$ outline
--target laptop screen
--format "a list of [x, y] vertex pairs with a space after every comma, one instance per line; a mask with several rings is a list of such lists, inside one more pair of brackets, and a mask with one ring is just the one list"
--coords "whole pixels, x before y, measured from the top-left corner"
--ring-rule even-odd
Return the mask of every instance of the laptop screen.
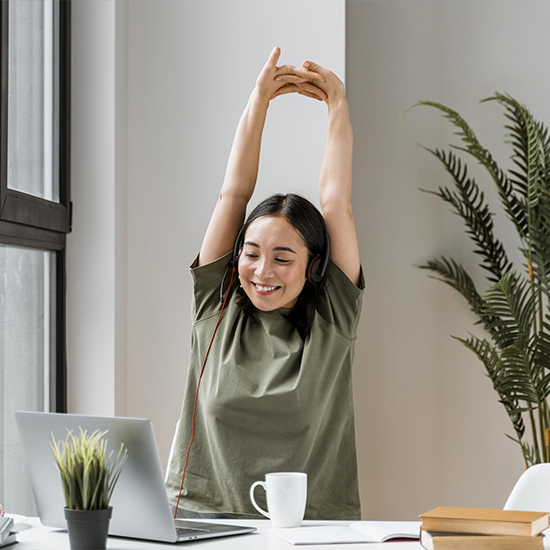
[[108, 441], [107, 454], [112, 450], [116, 456], [122, 442], [128, 451], [128, 457], [112, 496], [111, 503], [113, 510], [109, 533], [115, 535], [171, 542], [176, 541], [176, 532], [165, 488], [162, 469], [151, 422], [145, 419], [88, 416], [50, 413], [17, 412], [16, 417], [40, 519], [44, 526], [66, 528], [64, 513], [65, 506], [61, 478], [55, 464], [51, 444], [53, 435], [57, 441], [66, 439], [68, 429], [78, 436], [81, 428], [90, 434], [97, 430], [109, 432], [103, 437]]

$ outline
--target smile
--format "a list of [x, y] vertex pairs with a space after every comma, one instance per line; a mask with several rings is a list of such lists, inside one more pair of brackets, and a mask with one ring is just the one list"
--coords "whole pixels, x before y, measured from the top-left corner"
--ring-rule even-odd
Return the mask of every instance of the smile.
[[274, 291], [280, 288], [281, 287], [275, 286], [264, 286], [254, 283], [252, 283], [254, 287], [258, 292], [263, 293], [269, 293]]

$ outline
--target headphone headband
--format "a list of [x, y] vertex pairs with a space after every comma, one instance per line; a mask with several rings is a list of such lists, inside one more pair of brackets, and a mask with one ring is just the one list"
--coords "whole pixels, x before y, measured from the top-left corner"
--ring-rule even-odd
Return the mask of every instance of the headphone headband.
[[239, 230], [236, 238], [233, 250], [232, 257], [229, 263], [229, 267], [237, 269], [241, 250], [244, 244], [244, 235], [245, 225], [243, 224]]

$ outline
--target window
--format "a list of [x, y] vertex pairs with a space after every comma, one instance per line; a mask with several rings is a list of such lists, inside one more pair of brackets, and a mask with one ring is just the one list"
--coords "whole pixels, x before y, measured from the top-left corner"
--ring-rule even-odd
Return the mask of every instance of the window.
[[70, 54], [70, 0], [3, 0], [0, 4], [0, 67], [2, 83], [0, 103], [0, 392], [0, 501], [9, 512], [35, 516], [33, 497], [29, 487], [14, 417], [15, 410], [66, 412], [65, 335], [65, 236], [70, 230], [69, 158]]

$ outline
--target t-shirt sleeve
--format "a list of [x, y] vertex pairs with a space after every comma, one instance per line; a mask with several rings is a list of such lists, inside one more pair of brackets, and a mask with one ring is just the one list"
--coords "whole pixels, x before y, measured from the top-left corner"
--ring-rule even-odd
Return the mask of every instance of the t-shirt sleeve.
[[366, 285], [362, 268], [361, 269], [359, 286], [356, 286], [338, 266], [332, 262], [329, 263], [327, 278], [324, 288], [318, 298], [317, 305], [317, 311], [324, 320], [334, 325], [337, 331], [345, 337], [352, 339], [356, 338], [358, 325], [360, 316], [364, 291]]
[[[229, 253], [209, 264], [198, 266], [198, 255], [190, 267], [194, 285], [194, 294], [192, 310], [193, 321], [205, 318], [215, 314], [219, 314], [221, 305], [220, 298], [220, 286], [232, 254], [233, 253]], [[232, 273], [228, 272], [224, 286], [224, 291], [227, 287]], [[234, 279], [232, 283], [232, 288], [236, 287], [237, 281]]]

